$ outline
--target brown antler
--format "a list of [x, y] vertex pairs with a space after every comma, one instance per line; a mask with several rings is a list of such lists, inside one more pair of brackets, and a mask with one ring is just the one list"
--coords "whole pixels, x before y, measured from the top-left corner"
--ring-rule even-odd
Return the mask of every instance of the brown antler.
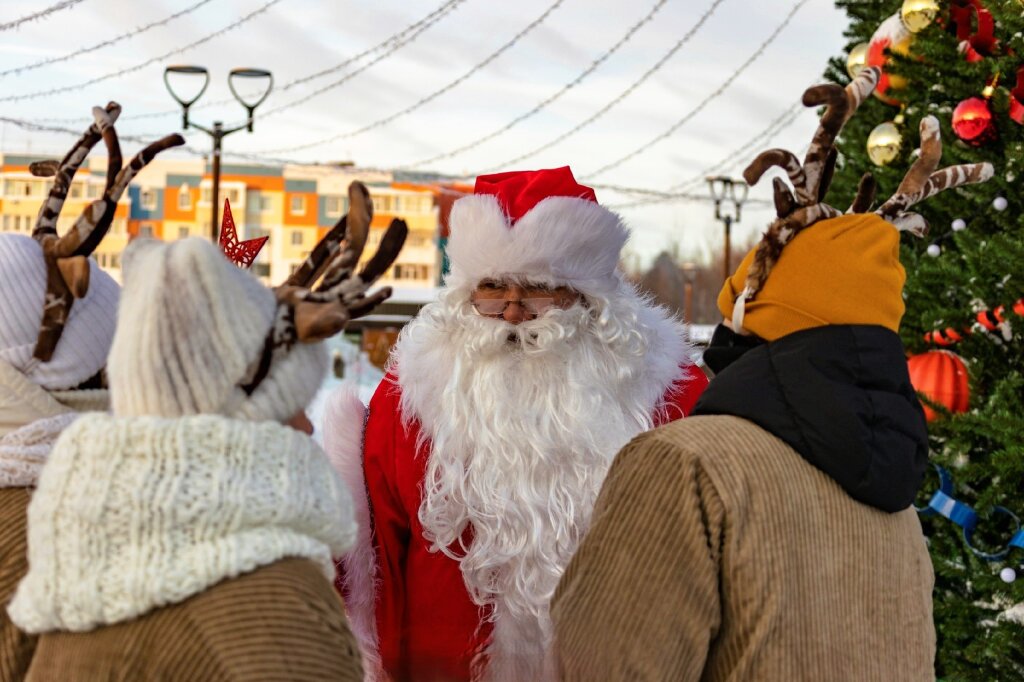
[[[841, 129], [876, 85], [880, 74], [879, 68], [864, 69], [846, 88], [833, 84], [813, 86], [804, 92], [803, 104], [809, 107], [825, 105], [825, 110], [802, 165], [794, 154], [786, 150], [773, 149], [760, 153], [744, 172], [744, 179], [751, 185], [756, 184], [770, 167], [780, 167], [785, 171], [795, 191], [795, 201], [786, 196], [790, 191], [783, 185], [775, 184], [776, 206], [791, 207], [790, 213], [801, 207], [805, 207], [823, 201], [829, 185], [837, 154], [833, 144]], [[780, 219], [789, 216], [779, 213]]]
[[896, 225], [901, 231], [907, 231], [921, 237], [928, 229], [927, 221], [919, 215], [906, 210], [912, 206], [944, 190], [964, 185], [983, 182], [992, 177], [994, 170], [990, 163], [961, 164], [937, 170], [941, 157], [942, 148], [939, 124], [935, 117], [929, 116], [920, 121], [921, 152], [897, 189], [896, 193], [876, 210], [877, 214]]
[[868, 211], [873, 203], [877, 192], [877, 182], [871, 173], [865, 173], [860, 180], [856, 197], [847, 212], [850, 213], [864, 213]]
[[[59, 165], [47, 162], [36, 163], [31, 170], [38, 175], [55, 175], [54, 185], [40, 211], [33, 237], [40, 243], [47, 266], [47, 289], [41, 326], [33, 356], [43, 362], [50, 360], [61, 336], [75, 298], [83, 298], [88, 292], [90, 271], [88, 257], [103, 239], [112, 223], [118, 201], [132, 178], [159, 152], [173, 146], [185, 144], [181, 135], [172, 135], [148, 146], [133, 159], [127, 168], [122, 168], [122, 157], [114, 123], [120, 112], [120, 106], [112, 101], [106, 108], [93, 108], [95, 121]], [[103, 196], [89, 205], [65, 235], [57, 237], [56, 224], [74, 175], [95, 143], [102, 138], [108, 150], [106, 187]]]
[[[92, 148], [102, 138], [101, 123], [97, 118], [59, 164], [50, 160], [32, 163], [29, 170], [35, 175], [44, 177], [55, 176], [54, 183], [46, 200], [40, 208], [33, 234], [37, 238], [43, 234], [56, 234], [56, 224], [74, 176]], [[121, 112], [120, 105], [110, 101], [104, 110], [105, 115], [104, 122], [114, 123]]]
[[[780, 149], [773, 149], [761, 153], [744, 171], [744, 179], [752, 186], [773, 166], [783, 169], [793, 186], [792, 192], [780, 178], [773, 179], [774, 197], [778, 218], [770, 225], [758, 247], [748, 273], [744, 289], [737, 301], [733, 315], [735, 327], [741, 328], [745, 301], [753, 298], [762, 287], [786, 244], [801, 231], [821, 220], [842, 215], [839, 211], [824, 202], [833, 174], [838, 154], [834, 144], [843, 127], [875, 87], [880, 77], [880, 70], [874, 67], [865, 69], [845, 88], [834, 84], [815, 85], [804, 92], [803, 103], [807, 107], [826, 106], [802, 165], [793, 153]], [[863, 178], [852, 210], [867, 210], [874, 198], [874, 182], [872, 178]]]
[[[315, 247], [301, 267], [282, 285], [275, 289], [278, 305], [276, 320], [264, 346], [263, 354], [241, 387], [250, 396], [266, 376], [274, 360], [299, 342], [309, 343], [324, 340], [340, 332], [349, 321], [366, 314], [390, 296], [391, 288], [385, 287], [368, 296], [366, 292], [391, 266], [403, 247], [408, 231], [406, 223], [399, 219], [392, 220], [377, 251], [359, 274], [353, 274], [365, 247], [372, 217], [372, 204], [368, 190], [361, 182], [354, 182], [349, 186], [350, 210]], [[323, 277], [319, 285], [312, 287], [322, 273]]]

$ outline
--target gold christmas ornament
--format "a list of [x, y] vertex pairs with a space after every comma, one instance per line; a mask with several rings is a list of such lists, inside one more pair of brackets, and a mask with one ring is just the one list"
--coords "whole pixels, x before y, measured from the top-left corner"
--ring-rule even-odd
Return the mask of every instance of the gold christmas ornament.
[[846, 63], [847, 71], [851, 78], [856, 78], [859, 74], [866, 66], [867, 58], [869, 47], [869, 43], [865, 42], [857, 45], [852, 48], [848, 56]]
[[904, 0], [901, 11], [901, 17], [904, 24], [909, 31], [916, 33], [926, 28], [932, 24], [941, 9], [938, 0]]
[[902, 142], [902, 134], [894, 122], [890, 121], [876, 126], [869, 135], [867, 142], [867, 152], [871, 160], [875, 165], [884, 166], [890, 163], [897, 158]]

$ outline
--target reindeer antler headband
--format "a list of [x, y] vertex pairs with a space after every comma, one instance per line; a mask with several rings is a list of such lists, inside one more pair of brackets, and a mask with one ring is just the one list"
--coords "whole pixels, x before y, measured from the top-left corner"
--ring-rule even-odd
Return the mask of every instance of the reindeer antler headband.
[[[837, 156], [835, 141], [842, 128], [877, 85], [881, 70], [873, 66], [864, 70], [845, 88], [835, 84], [813, 86], [804, 93], [803, 104], [809, 107], [822, 105], [826, 108], [802, 165], [790, 151], [774, 149], [763, 152], [743, 172], [749, 185], [755, 185], [769, 168], [777, 166], [784, 170], [793, 186], [793, 192], [780, 177], [773, 180], [777, 218], [769, 227], [758, 246], [747, 275], [744, 289], [735, 301], [732, 322], [735, 331], [741, 331], [746, 303], [756, 297], [779, 258], [784, 247], [800, 232], [822, 220], [841, 216], [842, 212], [823, 202], [832, 178]], [[927, 223], [920, 215], [907, 212], [908, 208], [946, 189], [985, 181], [993, 175], [993, 167], [989, 163], [965, 164], [936, 170], [941, 156], [941, 145], [938, 121], [930, 115], [921, 121], [921, 155], [910, 169], [894, 195], [874, 212], [898, 229], [920, 236], [927, 230]], [[866, 213], [870, 208], [875, 198], [876, 184], [871, 174], [865, 174], [860, 181], [858, 192], [847, 213]]]
[[[184, 144], [184, 139], [175, 133], [149, 145], [133, 158], [127, 167], [122, 168], [122, 157], [114, 124], [121, 110], [120, 105], [111, 101], [106, 107], [93, 109], [94, 121], [59, 164], [54, 161], [36, 162], [29, 168], [34, 176], [55, 177], [53, 186], [40, 210], [32, 236], [40, 243], [47, 268], [47, 288], [40, 330], [33, 356], [44, 363], [51, 359], [69, 316], [75, 298], [84, 298], [88, 290], [90, 272], [88, 258], [105, 236], [113, 220], [119, 199], [134, 176], [160, 152], [171, 147]], [[56, 224], [74, 176], [91, 149], [102, 137], [108, 152], [105, 193], [86, 208], [65, 236], [57, 236]]]
[[[403, 247], [408, 231], [406, 223], [399, 219], [392, 219], [377, 251], [363, 269], [355, 275], [355, 269], [364, 250], [373, 214], [372, 203], [368, 190], [361, 182], [353, 182], [349, 187], [349, 212], [325, 235], [298, 269], [281, 285], [275, 288], [277, 307], [274, 324], [267, 336], [262, 354], [241, 385], [246, 394], [251, 395], [266, 377], [273, 363], [285, 355], [298, 343], [312, 343], [326, 339], [341, 331], [348, 321], [364, 315], [391, 295], [391, 289], [387, 286], [366, 297], [368, 288], [387, 271]], [[313, 286], [322, 274], [319, 286]]]

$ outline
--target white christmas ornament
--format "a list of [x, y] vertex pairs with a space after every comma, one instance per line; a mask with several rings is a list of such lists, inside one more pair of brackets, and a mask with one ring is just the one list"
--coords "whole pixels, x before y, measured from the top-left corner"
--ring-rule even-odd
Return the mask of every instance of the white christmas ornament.
[[966, 223], [962, 218], [958, 218], [953, 221], [951, 226], [953, 231], [961, 231], [966, 229]]
[[1000, 576], [1003, 581], [1007, 583], [1013, 583], [1016, 579], [1016, 571], [1010, 567], [1006, 567], [1000, 572]]
[[1008, 206], [1008, 202], [1006, 198], [1001, 196], [999, 196], [994, 199], [992, 204], [994, 209], [998, 211], [1004, 211]]
[[927, 247], [927, 255], [934, 257], [938, 257], [941, 253], [941, 248], [936, 244], [932, 244]]

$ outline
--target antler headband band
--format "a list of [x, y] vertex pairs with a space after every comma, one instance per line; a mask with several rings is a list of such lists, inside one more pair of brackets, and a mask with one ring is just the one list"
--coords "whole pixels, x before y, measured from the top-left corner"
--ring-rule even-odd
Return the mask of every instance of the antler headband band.
[[[122, 109], [116, 102], [111, 102], [104, 108], [95, 107], [93, 111], [94, 121], [59, 164], [52, 161], [38, 162], [29, 166], [33, 175], [45, 177], [54, 176], [54, 184], [40, 210], [32, 236], [41, 245], [47, 268], [47, 285], [42, 321], [33, 356], [44, 363], [51, 359], [67, 322], [74, 299], [84, 297], [88, 292], [90, 270], [87, 258], [94, 251], [108, 231], [114, 217], [118, 201], [134, 176], [160, 152], [171, 147], [184, 144], [184, 139], [176, 134], [167, 136], [149, 145], [133, 158], [127, 167], [122, 168], [122, 156], [114, 124]], [[92, 148], [102, 137], [108, 152], [106, 184], [103, 196], [86, 207], [70, 230], [64, 236], [58, 236], [56, 225], [74, 176]]]
[[[777, 218], [769, 227], [758, 247], [746, 277], [744, 289], [735, 301], [732, 322], [735, 331], [741, 331], [746, 303], [755, 298], [781, 255], [783, 248], [799, 233], [821, 220], [841, 216], [842, 212], [823, 202], [832, 178], [837, 156], [835, 141], [842, 128], [877, 85], [880, 75], [880, 68], [865, 68], [846, 88], [833, 84], [818, 85], [807, 90], [803, 97], [804, 105], [810, 107], [824, 104], [826, 108], [803, 163], [787, 150], [774, 149], [763, 152], [744, 170], [744, 177], [750, 185], [756, 184], [768, 169], [774, 166], [784, 169], [793, 187], [793, 192], [780, 177], [773, 181]], [[907, 212], [908, 208], [946, 189], [987, 180], [994, 174], [990, 163], [957, 165], [936, 171], [941, 155], [941, 146], [938, 121], [930, 115], [921, 121], [921, 153], [894, 194], [875, 213], [899, 229], [920, 236], [927, 230], [927, 223], [920, 215]], [[860, 181], [858, 192], [847, 213], [863, 213], [869, 211], [875, 197], [876, 183], [871, 174], [865, 174]]]
[[[274, 289], [277, 300], [277, 309], [273, 326], [267, 336], [261, 356], [251, 367], [240, 387], [250, 396], [267, 376], [273, 363], [285, 355], [298, 343], [312, 343], [326, 339], [341, 331], [348, 321], [366, 314], [392, 294], [387, 286], [366, 297], [368, 288], [387, 271], [403, 247], [408, 231], [406, 222], [394, 218], [385, 233], [378, 249], [363, 269], [354, 274], [365, 246], [372, 218], [372, 202], [367, 188], [360, 182], [353, 182], [349, 187], [349, 212], [325, 235], [298, 269], [281, 285]], [[313, 286], [322, 277], [320, 284]]]

